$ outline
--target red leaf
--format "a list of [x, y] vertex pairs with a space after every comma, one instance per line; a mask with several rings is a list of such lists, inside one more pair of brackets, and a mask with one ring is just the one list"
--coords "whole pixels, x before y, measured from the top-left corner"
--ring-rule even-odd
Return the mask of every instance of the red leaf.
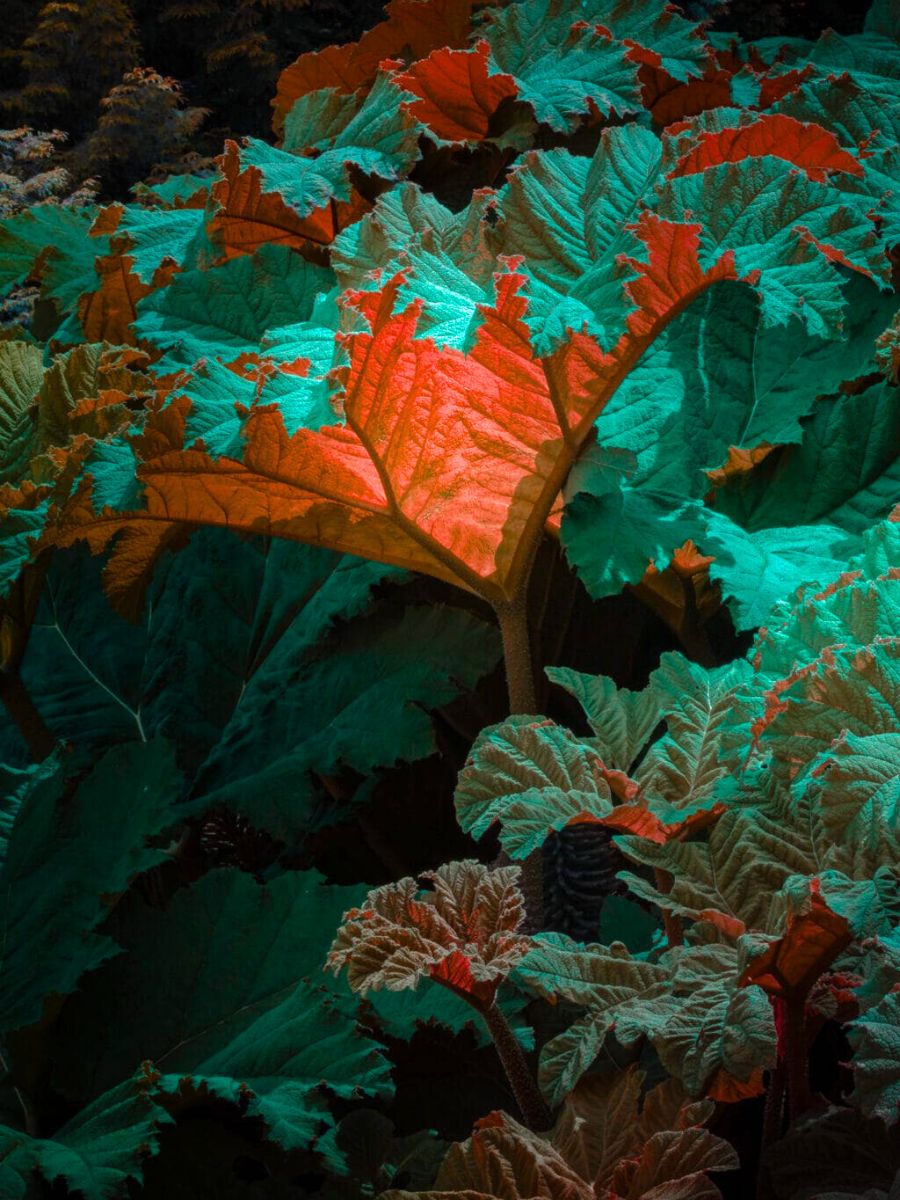
[[649, 110], [656, 125], [666, 127], [707, 110], [731, 104], [731, 79], [733, 72], [714, 65], [708, 66], [702, 79], [692, 79], [685, 83], [674, 79], [663, 68], [644, 64], [639, 71], [644, 106]]
[[212, 197], [218, 208], [207, 227], [208, 234], [224, 259], [253, 253], [264, 244], [282, 244], [314, 257], [314, 247], [329, 245], [341, 230], [361, 217], [371, 206], [355, 191], [351, 200], [329, 203], [302, 217], [276, 193], [263, 191], [262, 173], [254, 165], [243, 169], [238, 144], [230, 140], [219, 162], [224, 177], [213, 186]]
[[812, 882], [809, 908], [805, 913], [789, 915], [785, 933], [753, 960], [741, 977], [741, 985], [755, 983], [770, 994], [784, 998], [804, 997], [818, 978], [853, 939], [848, 921], [831, 910], [821, 895], [819, 881], [815, 878]]
[[143, 283], [131, 270], [134, 260], [131, 256], [113, 252], [96, 260], [95, 267], [100, 279], [100, 286], [95, 290], [79, 297], [77, 308], [86, 342], [108, 342], [119, 345], [136, 345], [130, 326], [135, 319], [137, 303], [159, 287], [166, 285], [179, 268], [173, 262], [158, 268], [152, 283]]
[[441, 47], [462, 48], [467, 43], [474, 0], [392, 0], [387, 9], [388, 19], [364, 33], [359, 41], [302, 55], [281, 73], [274, 102], [273, 128], [280, 133], [287, 113], [299, 97], [324, 88], [334, 88], [346, 94], [371, 85], [382, 60], [402, 58], [412, 61], [426, 57], [432, 51]]
[[751, 124], [701, 135], [696, 144], [677, 164], [669, 174], [668, 178], [698, 173], [717, 164], [770, 155], [789, 161], [804, 171], [810, 179], [821, 182], [825, 180], [827, 171], [842, 171], [861, 178], [864, 168], [851, 153], [842, 149], [835, 135], [817, 125], [804, 124], [789, 116], [778, 114], [764, 114]]
[[480, 141], [488, 135], [490, 120], [504, 98], [517, 96], [517, 87], [513, 77], [505, 74], [490, 75], [488, 71], [489, 48], [487, 42], [481, 41], [471, 50], [438, 50], [395, 79], [397, 85], [421, 98], [407, 105], [411, 114], [439, 138], [449, 142]]
[[606, 352], [587, 334], [575, 334], [550, 357], [541, 359], [532, 349], [521, 288], [524, 280], [509, 260], [495, 279], [496, 303], [479, 307], [482, 321], [469, 354], [417, 337], [418, 305], [393, 313], [400, 275], [381, 292], [351, 296], [370, 328], [345, 338], [350, 366], [342, 371], [346, 425], [287, 434], [279, 411], [256, 407], [246, 421], [243, 460], [216, 458], [178, 444], [144, 461], [138, 472], [145, 489], [145, 509], [134, 513], [92, 513], [85, 489], [66, 510], [57, 534], [62, 545], [87, 535], [96, 550], [128, 524], [180, 522], [217, 525], [310, 542], [430, 574], [477, 592], [495, 604], [518, 595], [536, 544], [566, 476], [598, 413], [659, 331], [714, 280], [736, 277], [730, 254], [705, 271], [697, 262], [698, 226], [674, 224], [644, 212], [634, 227], [646, 247], [648, 262], [630, 261], [638, 276], [626, 284], [636, 305], [616, 346]]

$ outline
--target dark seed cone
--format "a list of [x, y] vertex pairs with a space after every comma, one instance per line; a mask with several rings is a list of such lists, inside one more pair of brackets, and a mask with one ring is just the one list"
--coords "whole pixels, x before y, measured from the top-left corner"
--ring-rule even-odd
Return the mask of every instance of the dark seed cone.
[[598, 825], [585, 824], [569, 827], [554, 834], [544, 843], [543, 859], [545, 927], [584, 942], [596, 941], [604, 902], [610, 895], [623, 893], [623, 886], [616, 878], [616, 874], [625, 864], [612, 843], [610, 831]]

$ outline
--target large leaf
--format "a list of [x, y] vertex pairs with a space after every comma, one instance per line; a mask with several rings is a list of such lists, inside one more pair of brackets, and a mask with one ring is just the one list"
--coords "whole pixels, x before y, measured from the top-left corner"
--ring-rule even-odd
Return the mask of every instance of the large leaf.
[[237, 258], [212, 271], [184, 271], [168, 286], [140, 301], [135, 328], [138, 337], [166, 354], [156, 368], [163, 373], [194, 364], [205, 356], [231, 362], [247, 349], [257, 349], [265, 332], [310, 317], [316, 295], [332, 286], [329, 273], [281, 247], [274, 245], [261, 248], [255, 255]]
[[425, 5], [419, 0], [390, 0], [387, 9], [387, 19], [364, 33], [360, 41], [305, 54], [282, 72], [274, 105], [276, 130], [281, 129], [285, 117], [299, 98], [323, 89], [333, 89], [342, 94], [349, 94], [372, 84], [382, 61], [408, 55], [415, 59], [424, 57], [439, 47], [464, 47], [468, 36], [473, 0], [435, 0]]
[[550, 667], [545, 670], [548, 678], [571, 694], [579, 702], [594, 734], [594, 743], [603, 760], [615, 769], [627, 772], [633, 765], [662, 717], [657, 690], [649, 687], [638, 693], [617, 687], [610, 677], [602, 675], [589, 675], [566, 668]]
[[30, 1195], [36, 1170], [50, 1183], [60, 1180], [90, 1200], [105, 1200], [122, 1194], [128, 1180], [141, 1181], [143, 1162], [158, 1150], [158, 1128], [172, 1120], [154, 1101], [151, 1094], [155, 1080], [150, 1073], [141, 1072], [136, 1077], [111, 1089], [62, 1126], [52, 1137], [38, 1138], [0, 1126], [3, 1155], [0, 1159], [0, 1194], [14, 1200]]
[[[849, 504], [833, 514], [826, 498], [818, 513], [810, 512], [809, 481], [830, 468], [815, 449], [819, 436], [813, 429], [836, 402], [821, 402], [806, 429], [801, 423], [821, 395], [836, 391], [843, 380], [869, 371], [874, 364], [874, 340], [893, 308], [893, 301], [859, 278], [846, 281], [853, 335], [848, 342], [805, 333], [796, 319], [790, 322], [791, 335], [765, 325], [757, 298], [748, 288], [720, 283], [669, 327], [619, 389], [596, 423], [599, 447], [615, 446], [636, 456], [619, 471], [607, 452], [587, 452], [573, 471], [562, 535], [568, 554], [592, 594], [599, 597], [639, 581], [651, 560], [662, 570], [678, 546], [689, 537], [715, 558], [711, 576], [722, 580], [726, 597], [735, 596], [737, 618], [746, 629], [760, 623], [766, 609], [801, 583], [834, 578], [848, 552], [841, 529], [856, 533], [862, 524]], [[798, 463], [797, 483], [770, 505], [761, 483], [771, 479], [770, 463], [765, 462], [747, 482], [742, 474], [712, 501], [736, 521], [736, 525], [694, 503], [709, 493], [709, 482], [732, 457], [744, 453], [751, 464], [779, 443], [801, 441], [804, 446], [781, 457]], [[890, 431], [876, 425], [871, 445], [858, 461], [869, 523], [885, 511], [891, 468]], [[756, 538], [746, 535], [765, 526], [806, 526], [813, 520], [829, 521], [841, 528], [821, 531], [770, 529]], [[844, 496], [852, 495], [853, 474], [826, 476]], [[766, 518], [751, 520], [752, 503], [737, 507], [745, 491], [765, 508]], [[844, 398], [836, 404], [850, 422], [854, 402]], [[858, 421], [848, 436], [868, 445], [869, 430], [857, 432]], [[888, 419], [888, 407], [872, 419], [881, 423]], [[884, 483], [868, 484], [885, 471]]]
[[[57, 736], [91, 747], [163, 734], [174, 742], [195, 804], [228, 803], [288, 842], [302, 840], [319, 818], [319, 791], [310, 772], [335, 775], [347, 765], [365, 775], [399, 760], [426, 757], [435, 745], [428, 708], [439, 707], [493, 666], [499, 647], [494, 630], [460, 610], [386, 607], [362, 619], [376, 583], [395, 574], [374, 564], [284, 542], [238, 541], [211, 529], [197, 535], [187, 550], [163, 563], [137, 626], [120, 619], [110, 608], [100, 588], [97, 565], [86, 554], [66, 555], [50, 572], [21, 671], [44, 719]], [[362, 620], [344, 626], [339, 636], [332, 632], [336, 621]], [[9, 754], [17, 744], [8, 734]]]
[[60, 207], [52, 204], [38, 204], [4, 221], [0, 234], [0, 290], [4, 293], [12, 286], [32, 277], [40, 278], [43, 294], [53, 298], [61, 312], [70, 313], [75, 309], [79, 296], [97, 287], [96, 257], [109, 251], [109, 241], [103, 238], [92, 239], [87, 236], [94, 214], [92, 210]]
[[551, 832], [575, 823], [598, 822], [611, 813], [614, 802], [610, 782], [617, 786], [630, 782], [619, 772], [609, 773], [597, 753], [566, 730], [545, 719], [518, 716], [481, 732], [460, 774], [455, 795], [457, 818], [463, 830], [479, 838], [496, 822], [502, 823], [501, 842], [513, 859], [524, 858], [542, 845]]
[[[291, 1149], [311, 1145], [330, 1122], [324, 1087], [348, 1099], [364, 1092], [385, 1096], [390, 1090], [388, 1066], [373, 1042], [354, 1031], [352, 1009], [348, 1002], [299, 980], [319, 972], [331, 933], [341, 911], [358, 891], [324, 886], [315, 872], [286, 874], [263, 888], [238, 871], [219, 870], [177, 894], [165, 915], [133, 899], [114, 914], [111, 930], [126, 952], [90, 976], [63, 1012], [61, 1031], [80, 1030], [61, 1060], [62, 1083], [77, 1094], [97, 1094], [149, 1058], [163, 1075], [158, 1085], [165, 1093], [202, 1085], [226, 1099], [248, 1098], [250, 1112], [264, 1118], [272, 1136]], [[153, 949], [164, 938], [168, 968], [161, 975]], [[92, 1036], [103, 1037], [104, 1055], [98, 1059], [90, 1050]]]
[[[289, 436], [277, 411], [255, 409], [246, 422], [243, 460], [211, 459], [202, 451], [183, 448], [185, 429], [166, 409], [164, 434], [143, 444], [154, 452], [139, 469], [147, 504], [144, 514], [94, 513], [85, 488], [67, 513], [60, 537], [65, 541], [88, 535], [96, 547], [124, 527], [145, 522], [140, 538], [143, 553], [152, 554], [179, 522], [223, 524], [318, 542], [425, 571], [502, 601], [520, 588], [534, 539], [542, 527], [576, 451], [609, 395], [673, 313], [716, 279], [732, 273], [727, 255], [705, 274], [697, 265], [695, 228], [644, 219], [638, 229], [650, 256], [629, 288], [639, 307], [629, 318], [628, 330], [611, 354], [603, 354], [593, 340], [579, 333], [546, 360], [535, 357], [523, 319], [528, 303], [519, 293], [524, 277], [511, 273], [497, 275], [495, 304], [485, 308], [471, 353], [436, 348], [416, 335], [418, 320], [414, 307], [393, 314], [394, 291], [355, 298], [371, 330], [351, 335], [344, 398], [347, 425]], [[427, 431], [440, 428], [449, 438], [432, 438]]]
[[160, 740], [113, 749], [100, 759], [83, 781], [67, 783], [62, 764], [51, 759], [28, 782], [9, 831], [0, 880], [0, 922], [6, 931], [0, 956], [4, 985], [0, 991], [0, 1030], [14, 1030], [39, 1018], [43, 999], [49, 994], [66, 995], [74, 990], [81, 975], [118, 951], [114, 941], [97, 930], [107, 913], [105, 898], [123, 892], [136, 874], [165, 859], [165, 850], [148, 848], [147, 840], [163, 832], [175, 819], [172, 803], [181, 785], [170, 748]]
[[827, 538], [829, 524], [857, 534], [888, 515], [896, 500], [900, 478], [896, 452], [900, 431], [896, 390], [885, 382], [877, 382], [859, 394], [821, 400], [805, 425], [803, 442], [762, 463], [753, 473], [736, 479], [716, 495], [716, 507], [731, 516], [751, 532], [785, 524], [785, 515], [790, 514], [791, 523], [822, 526], [822, 535]]
[[725, 1098], [758, 1093], [761, 1069], [774, 1064], [775, 1030], [770, 1004], [760, 987], [739, 988], [737, 952], [722, 946], [671, 951], [658, 963], [643, 962], [631, 956], [621, 943], [608, 946], [575, 944], [559, 935], [546, 934], [535, 940], [535, 948], [516, 970], [532, 989], [547, 997], [559, 996], [586, 1008], [585, 1014], [543, 1046], [539, 1078], [550, 1100], [559, 1101], [593, 1065], [610, 1033], [626, 1046], [641, 1036], [649, 1037], [668, 1071], [695, 1095], [711, 1089]]

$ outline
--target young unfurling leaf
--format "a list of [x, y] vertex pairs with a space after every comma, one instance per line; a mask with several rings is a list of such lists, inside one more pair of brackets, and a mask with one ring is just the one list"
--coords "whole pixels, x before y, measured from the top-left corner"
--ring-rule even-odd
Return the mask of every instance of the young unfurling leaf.
[[491, 871], [473, 860], [446, 865], [422, 876], [431, 886], [426, 892], [417, 881], [410, 878], [371, 891], [362, 906], [347, 912], [328, 957], [328, 966], [338, 974], [345, 967], [353, 990], [414, 988], [425, 974], [464, 996], [478, 1006], [491, 1007], [499, 984], [528, 951], [530, 940], [519, 931], [524, 919], [524, 902], [517, 885], [518, 868], [506, 867]]

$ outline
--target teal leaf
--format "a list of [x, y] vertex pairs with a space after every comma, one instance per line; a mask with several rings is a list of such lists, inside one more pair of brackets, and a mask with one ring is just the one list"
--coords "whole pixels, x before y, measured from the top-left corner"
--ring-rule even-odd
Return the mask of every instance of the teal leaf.
[[44, 997], [52, 993], [64, 996], [74, 990], [81, 975], [117, 951], [114, 942], [97, 931], [107, 912], [105, 898], [126, 890], [133, 876], [166, 858], [164, 849], [150, 849], [146, 843], [174, 823], [173, 802], [181, 786], [170, 748], [158, 741], [150, 743], [135, 743], [109, 750], [69, 795], [62, 766], [50, 759], [31, 779], [20, 800], [9, 834], [0, 880], [1, 925], [6, 931], [2, 952], [2, 988], [0, 992], [0, 1029], [10, 1031], [37, 1020]]
[[215, 358], [228, 363], [247, 350], [256, 350], [266, 332], [305, 319], [311, 314], [317, 294], [330, 289], [333, 278], [330, 273], [280, 245], [265, 245], [254, 255], [237, 257], [210, 271], [190, 270], [178, 274], [168, 287], [155, 291], [138, 303], [134, 328], [138, 337], [164, 352], [164, 357], [156, 366], [157, 372], [164, 373], [193, 365], [203, 358]]
[[[325, 886], [316, 872], [290, 872], [262, 887], [236, 870], [218, 870], [175, 894], [166, 912], [151, 909], [135, 897], [118, 907], [108, 928], [126, 952], [91, 975], [64, 1011], [62, 1022], [65, 1052], [60, 1060], [61, 1081], [79, 1094], [97, 1094], [148, 1058], [162, 1074], [159, 1087], [168, 1094], [203, 1085], [225, 1099], [247, 1098], [249, 1113], [264, 1118], [270, 1135], [287, 1148], [309, 1147], [332, 1122], [327, 1101], [328, 1092], [348, 1100], [364, 1094], [386, 1097], [391, 1093], [389, 1066], [375, 1042], [355, 1031], [355, 1003], [303, 980], [309, 974], [317, 978], [340, 914], [361, 898], [360, 890]], [[160, 973], [155, 948], [164, 940], [168, 969]], [[92, 1054], [93, 1035], [103, 1038], [104, 1056]]]

